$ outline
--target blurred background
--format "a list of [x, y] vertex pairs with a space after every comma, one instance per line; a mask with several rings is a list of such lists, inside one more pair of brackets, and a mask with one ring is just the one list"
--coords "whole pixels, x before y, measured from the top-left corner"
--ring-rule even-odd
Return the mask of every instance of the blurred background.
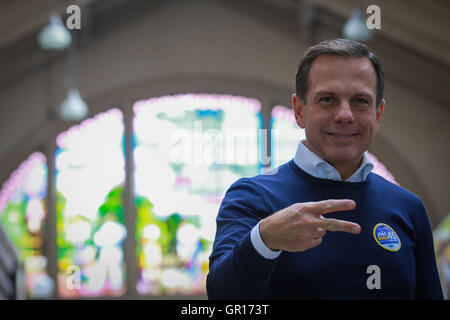
[[[295, 124], [290, 101], [295, 88], [295, 75], [301, 56], [307, 47], [325, 39], [345, 37], [366, 43], [381, 59], [386, 76], [385, 106], [381, 129], [369, 152], [376, 165], [376, 172], [420, 196], [424, 201], [434, 233], [436, 254], [445, 296], [449, 298], [450, 268], [449, 118], [450, 112], [450, 2], [443, 0], [378, 1], [274, 0], [70, 0], [0, 0], [0, 299], [206, 299], [205, 282], [215, 229], [215, 217], [223, 195], [231, 183], [243, 176], [251, 176], [290, 160], [303, 133]], [[377, 11], [365, 12], [371, 4], [379, 8], [380, 29], [367, 30], [366, 21]]]

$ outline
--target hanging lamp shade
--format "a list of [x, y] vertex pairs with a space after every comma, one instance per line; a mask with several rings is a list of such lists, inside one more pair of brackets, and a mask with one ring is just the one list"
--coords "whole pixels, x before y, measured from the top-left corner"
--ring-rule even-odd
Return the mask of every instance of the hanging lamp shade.
[[55, 13], [51, 13], [50, 20], [47, 25], [43, 27], [38, 36], [38, 42], [41, 48], [45, 50], [62, 50], [67, 48], [70, 44], [72, 39], [70, 33], [64, 25], [59, 15]]
[[59, 110], [61, 118], [66, 121], [79, 121], [83, 119], [87, 116], [88, 112], [88, 108], [86, 104], [81, 97], [79, 91], [75, 88], [71, 88], [68, 92], [68, 96], [62, 103]]
[[365, 41], [369, 40], [372, 36], [372, 31], [367, 28], [366, 22], [363, 16], [362, 10], [356, 7], [352, 12], [350, 19], [346, 23], [343, 28], [343, 36], [349, 40], [360, 41]]

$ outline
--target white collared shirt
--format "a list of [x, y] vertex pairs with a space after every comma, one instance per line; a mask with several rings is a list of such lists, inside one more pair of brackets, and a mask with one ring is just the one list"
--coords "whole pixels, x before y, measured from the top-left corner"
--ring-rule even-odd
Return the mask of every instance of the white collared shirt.
[[[308, 174], [317, 178], [333, 180], [338, 181], [342, 181], [340, 174], [335, 168], [306, 147], [301, 140], [298, 144], [296, 153], [293, 160], [296, 165]], [[275, 259], [281, 254], [281, 250], [277, 251], [273, 251], [266, 246], [262, 240], [259, 231], [259, 223], [251, 230], [251, 241], [254, 247], [261, 255], [267, 259]], [[352, 176], [345, 180], [347, 182], [361, 182], [366, 180], [367, 176], [372, 170], [374, 166], [367, 154], [367, 152], [364, 152], [362, 162], [358, 169], [354, 172]]]

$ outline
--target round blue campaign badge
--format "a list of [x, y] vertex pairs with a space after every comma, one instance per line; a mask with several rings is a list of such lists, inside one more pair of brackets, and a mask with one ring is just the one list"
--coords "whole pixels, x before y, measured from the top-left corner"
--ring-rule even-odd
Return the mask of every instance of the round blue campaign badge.
[[378, 223], [380, 224], [375, 225], [373, 229], [373, 235], [378, 245], [387, 250], [394, 252], [399, 250], [401, 246], [401, 242], [400, 239], [394, 230], [388, 225], [383, 223]]

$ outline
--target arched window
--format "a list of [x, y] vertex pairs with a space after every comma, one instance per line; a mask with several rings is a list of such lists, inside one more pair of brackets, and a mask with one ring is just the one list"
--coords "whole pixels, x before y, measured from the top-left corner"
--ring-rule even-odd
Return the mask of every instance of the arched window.
[[126, 235], [126, 228], [124, 223], [123, 192], [125, 181], [124, 128], [121, 110], [112, 109], [81, 123], [58, 135], [55, 163], [56, 169], [55, 174], [57, 229], [58, 292], [60, 296], [65, 297], [122, 295], [125, 291], [125, 266], [122, 242]]
[[[294, 157], [297, 147], [298, 141], [305, 139], [305, 134], [304, 129], [299, 128], [296, 122], [293, 110], [284, 106], [278, 105], [272, 109], [271, 130], [272, 128], [272, 161], [273, 167], [275, 167], [290, 160]], [[383, 177], [393, 183], [398, 184], [394, 177], [380, 161], [372, 154], [368, 152], [368, 155], [374, 165], [374, 169], [372, 171]]]
[[53, 284], [46, 272], [47, 260], [45, 256], [43, 242], [47, 209], [46, 199], [47, 193], [47, 168], [45, 156], [39, 152], [35, 152], [28, 157], [11, 175], [9, 179], [4, 183], [0, 191], [0, 221], [18, 252], [20, 261], [23, 263], [25, 271], [26, 293], [29, 298], [39, 298], [47, 296], [48, 291], [52, 291]]
[[205, 282], [208, 269], [208, 258], [211, 252], [216, 227], [215, 220], [221, 201], [227, 188], [240, 177], [257, 175], [261, 169], [257, 156], [261, 153], [258, 132], [261, 127], [260, 106], [258, 100], [226, 95], [188, 94], [162, 97], [137, 102], [134, 106], [134, 151], [135, 169], [134, 178], [136, 195], [138, 276], [137, 291], [142, 294], [205, 294]]

